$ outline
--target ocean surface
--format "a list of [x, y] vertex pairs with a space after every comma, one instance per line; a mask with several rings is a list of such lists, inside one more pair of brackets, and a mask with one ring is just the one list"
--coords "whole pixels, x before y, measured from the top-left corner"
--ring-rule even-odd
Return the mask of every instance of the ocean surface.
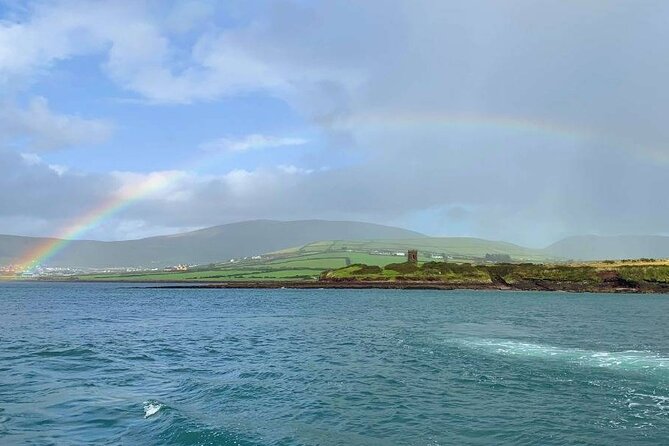
[[430, 445], [475, 444], [598, 445], [669, 444], [669, 296], [453, 291], [335, 290], [179, 290], [138, 288], [116, 284], [0, 283], [0, 444], [221, 445]]

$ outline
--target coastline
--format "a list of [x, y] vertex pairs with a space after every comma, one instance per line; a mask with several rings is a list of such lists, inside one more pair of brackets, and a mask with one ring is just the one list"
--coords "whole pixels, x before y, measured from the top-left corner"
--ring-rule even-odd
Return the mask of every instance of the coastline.
[[[320, 281], [234, 281], [214, 283], [185, 283], [159, 284], [152, 282], [154, 285], [142, 288], [163, 289], [383, 289], [406, 290], [478, 290], [501, 291], [536, 291], [582, 293], [618, 293], [649, 294], [654, 293], [669, 294], [669, 286], [662, 284], [650, 284], [646, 283], [635, 286], [617, 286], [609, 284], [602, 284], [598, 286], [586, 285], [578, 283], [552, 283], [538, 282], [511, 284], [453, 283], [430, 281], [366, 281], [344, 280], [322, 280]], [[134, 282], [147, 284], [150, 282]]]
[[558, 281], [533, 279], [509, 283], [498, 280], [487, 282], [453, 282], [434, 280], [360, 280], [345, 278], [310, 280], [238, 280], [214, 282], [210, 281], [199, 281], [175, 280], [171, 281], [157, 280], [100, 280], [41, 278], [37, 279], [3, 280], [0, 283], [51, 283], [84, 284], [118, 284], [133, 285], [137, 288], [158, 289], [377, 289], [400, 290], [467, 290], [557, 292], [578, 293], [635, 294], [669, 294], [669, 283], [649, 281], [631, 282], [615, 280], [598, 282]]

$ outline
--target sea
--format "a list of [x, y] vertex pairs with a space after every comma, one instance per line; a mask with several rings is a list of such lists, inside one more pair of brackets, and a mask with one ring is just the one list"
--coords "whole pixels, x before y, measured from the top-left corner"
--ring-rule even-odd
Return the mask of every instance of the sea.
[[157, 289], [125, 283], [0, 283], [0, 445], [578, 445], [669, 445], [669, 296], [478, 291]]

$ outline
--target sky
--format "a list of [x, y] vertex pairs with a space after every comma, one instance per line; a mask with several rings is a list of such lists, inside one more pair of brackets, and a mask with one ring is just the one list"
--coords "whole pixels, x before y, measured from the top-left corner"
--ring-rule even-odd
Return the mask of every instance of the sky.
[[[286, 220], [313, 218], [363, 221], [400, 226], [437, 236], [474, 236], [540, 247], [572, 234], [669, 234], [669, 57], [669, 1], [522, 0], [492, 1], [396, 0], [57, 1], [0, 0], [0, 233], [39, 236], [60, 234], [102, 204], [129, 195], [134, 199], [76, 235], [83, 239], [118, 240], [172, 233], [243, 220], [267, 218]], [[142, 187], [158, 178], [159, 188]]]

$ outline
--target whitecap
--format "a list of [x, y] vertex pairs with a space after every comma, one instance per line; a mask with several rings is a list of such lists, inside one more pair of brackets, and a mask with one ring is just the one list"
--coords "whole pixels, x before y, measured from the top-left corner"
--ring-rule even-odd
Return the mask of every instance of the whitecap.
[[542, 359], [560, 360], [584, 366], [606, 368], [624, 371], [644, 371], [666, 375], [669, 370], [669, 359], [653, 352], [630, 350], [614, 352], [585, 350], [586, 349], [560, 347], [501, 339], [491, 339], [472, 338], [455, 340], [457, 344], [471, 349], [489, 352], [501, 355]]
[[163, 406], [162, 404], [155, 402], [145, 401], [144, 404], [144, 411], [145, 413], [144, 418], [147, 418], [156, 414]]

